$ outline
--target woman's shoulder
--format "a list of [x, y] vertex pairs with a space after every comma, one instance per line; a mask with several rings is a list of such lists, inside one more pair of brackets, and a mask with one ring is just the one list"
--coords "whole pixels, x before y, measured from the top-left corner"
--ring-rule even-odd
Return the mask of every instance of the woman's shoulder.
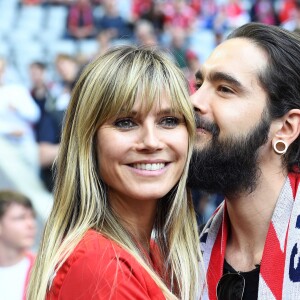
[[85, 300], [88, 295], [97, 299], [107, 299], [113, 297], [110, 299], [147, 299], [146, 295], [153, 292], [159, 295], [161, 291], [138, 262], [125, 250], [116, 243], [94, 230], [88, 230], [67, 260], [57, 272], [47, 299], [60, 299], [67, 296], [70, 299], [77, 299], [78, 295], [82, 295]]
[[[98, 261], [104, 259], [106, 263], [108, 259], [112, 259], [119, 258], [125, 259], [132, 260], [132, 256], [128, 252], [115, 242], [104, 235], [103, 234], [92, 229], [89, 229], [85, 234], [72, 253], [68, 259], [68, 260], [73, 262], [82, 257], [90, 257]], [[99, 255], [94, 256], [98, 253]]]
[[102, 234], [93, 229], [89, 229], [84, 235], [78, 244], [75, 248], [73, 252], [73, 255], [77, 255], [88, 254], [91, 252], [97, 251], [101, 251], [104, 249], [108, 249], [113, 247], [117, 245], [107, 238]]
[[118, 264], [121, 268], [120, 262], [130, 262], [131, 266], [135, 264], [135, 260], [133, 258], [126, 250], [121, 247], [115, 242], [108, 238], [102, 234], [90, 228], [85, 234], [74, 250], [66, 261], [64, 267], [68, 269], [79, 261], [88, 262], [92, 262], [92, 267], [97, 268], [101, 267], [102, 264]]

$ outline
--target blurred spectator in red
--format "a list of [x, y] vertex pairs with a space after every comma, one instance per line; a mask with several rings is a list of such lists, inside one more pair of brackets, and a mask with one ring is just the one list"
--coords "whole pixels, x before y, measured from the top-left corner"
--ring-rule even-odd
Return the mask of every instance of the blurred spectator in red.
[[282, 23], [282, 26], [286, 29], [293, 32], [300, 33], [300, 0], [296, 0], [295, 3], [295, 5], [292, 11], [291, 12], [290, 17], [286, 22]]
[[293, 14], [296, 6], [296, 1], [294, 0], [284, 0], [280, 2], [279, 15], [279, 19], [280, 23], [283, 23], [293, 18]]
[[226, 11], [228, 15], [228, 17], [233, 18], [237, 17], [241, 15], [243, 11], [242, 4], [240, 0], [229, 0], [227, 4], [225, 4], [226, 8]]
[[250, 16], [248, 12], [244, 9], [243, 4], [240, 0], [230, 0], [227, 2], [217, 6], [217, 10], [215, 15], [211, 18], [213, 32], [215, 37], [215, 46], [216, 46], [223, 41], [223, 37], [231, 30], [234, 28], [241, 26], [241, 25], [250, 21]]
[[118, 9], [116, 0], [103, 0], [102, 3], [103, 10], [103, 14], [96, 22], [98, 31], [104, 30], [109, 31], [110, 31], [110, 34], [111, 38], [115, 39], [119, 39], [123, 38], [127, 39], [132, 37], [132, 33], [130, 30], [128, 22], [121, 16]]
[[133, 0], [130, 2], [132, 2], [131, 6], [132, 8], [132, 22], [134, 22], [140, 19], [142, 16], [143, 15], [150, 11], [151, 7], [157, 1], [153, 0]]
[[76, 39], [82, 39], [91, 38], [95, 36], [95, 28], [93, 12], [93, 7], [91, 4], [90, 0], [76, 0], [74, 4], [72, 4], [69, 8], [67, 20], [67, 36]]
[[145, 20], [140, 20], [135, 23], [135, 31], [134, 29], [135, 40], [136, 44], [140, 45], [153, 46], [158, 44], [157, 35], [156, 37], [155, 31], [153, 25], [149, 21]]
[[162, 3], [158, 1], [152, 1], [150, 5], [151, 6], [147, 6], [140, 15], [139, 18], [142, 19], [148, 20], [153, 26], [155, 30], [155, 33], [159, 39], [163, 31], [164, 27], [164, 18], [163, 7], [163, 3]]
[[[201, 8], [203, 0], [190, 0], [189, 3], [190, 3], [190, 7], [194, 10], [197, 15], [199, 15], [201, 11]], [[211, 0], [211, 2], [215, 2], [212, 0]]]
[[0, 193], [0, 283], [1, 299], [22, 300], [26, 299], [26, 288], [29, 278], [29, 274], [34, 262], [34, 256], [30, 251], [34, 243], [36, 235], [36, 222], [34, 210], [31, 201], [25, 196], [17, 192], [2, 190]]
[[243, 4], [241, 0], [229, 0], [228, 3], [221, 5], [220, 10], [224, 10], [224, 12], [227, 18], [229, 28], [232, 29], [240, 26], [250, 21], [250, 17], [248, 12], [244, 9]]
[[43, 3], [45, 1], [43, 0], [21, 0], [21, 4], [24, 5], [39, 5]]
[[256, 22], [258, 22], [270, 25], [277, 25], [277, 19], [274, 6], [274, 1], [270, 0], [255, 0], [251, 8], [250, 14], [251, 18], [251, 21]]
[[164, 19], [165, 29], [168, 30], [174, 27], [180, 27], [184, 29], [189, 32], [193, 30], [194, 28], [195, 23], [196, 19], [196, 13], [191, 6], [189, 6], [185, 0], [173, 0], [171, 1], [166, 3], [164, 7], [164, 13], [165, 21]]

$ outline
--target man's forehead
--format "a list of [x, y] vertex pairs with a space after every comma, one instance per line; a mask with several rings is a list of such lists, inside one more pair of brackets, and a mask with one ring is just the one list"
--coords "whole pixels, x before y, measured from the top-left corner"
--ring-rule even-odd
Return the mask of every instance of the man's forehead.
[[240, 81], [258, 79], [257, 75], [266, 67], [267, 61], [267, 57], [263, 50], [246, 39], [236, 38], [225, 41], [215, 49], [207, 60], [202, 66], [200, 70], [195, 74], [197, 79], [204, 79], [203, 77], [211, 76], [211, 74], [220, 73], [227, 74], [234, 78], [238, 78]]

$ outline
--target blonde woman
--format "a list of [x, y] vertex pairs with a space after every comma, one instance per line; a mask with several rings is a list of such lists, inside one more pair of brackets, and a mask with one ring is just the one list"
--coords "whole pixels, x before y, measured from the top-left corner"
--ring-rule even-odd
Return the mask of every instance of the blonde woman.
[[57, 172], [54, 207], [46, 226], [43, 239], [32, 275], [28, 295], [30, 300], [53, 299], [195, 299], [200, 285], [198, 240], [197, 229], [192, 203], [185, 186], [194, 135], [194, 120], [184, 77], [167, 55], [157, 50], [123, 46], [109, 51], [87, 66], [74, 89], [71, 101], [67, 112], [57, 164]]

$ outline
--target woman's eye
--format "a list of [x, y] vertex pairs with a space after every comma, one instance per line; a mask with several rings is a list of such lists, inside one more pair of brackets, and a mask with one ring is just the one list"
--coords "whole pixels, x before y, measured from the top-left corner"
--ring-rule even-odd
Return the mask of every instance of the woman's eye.
[[136, 122], [135, 124], [131, 119], [119, 119], [121, 120], [117, 120], [114, 122], [114, 126], [120, 128], [125, 129], [129, 129], [136, 126]]
[[166, 117], [162, 119], [160, 123], [161, 123], [161, 125], [165, 127], [170, 128], [176, 127], [179, 123], [179, 119], [176, 117]]

